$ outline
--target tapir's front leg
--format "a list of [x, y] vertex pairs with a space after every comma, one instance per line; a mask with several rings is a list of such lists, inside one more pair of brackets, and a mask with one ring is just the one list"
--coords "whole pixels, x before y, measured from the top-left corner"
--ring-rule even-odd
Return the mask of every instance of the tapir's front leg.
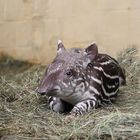
[[72, 108], [73, 106], [70, 104], [64, 101], [57, 97], [54, 97], [50, 96], [49, 99], [49, 107], [52, 111], [56, 112], [61, 113], [69, 112]]
[[95, 107], [99, 104], [96, 103], [98, 102], [92, 99], [89, 99], [85, 100], [76, 104], [73, 108], [70, 113], [70, 115], [75, 115], [73, 116], [80, 115], [84, 114], [84, 113], [89, 111], [90, 110], [94, 108], [97, 108]]
[[56, 97], [54, 97], [50, 96], [49, 99], [49, 107], [52, 111], [62, 113], [65, 111], [65, 106], [62, 100]]

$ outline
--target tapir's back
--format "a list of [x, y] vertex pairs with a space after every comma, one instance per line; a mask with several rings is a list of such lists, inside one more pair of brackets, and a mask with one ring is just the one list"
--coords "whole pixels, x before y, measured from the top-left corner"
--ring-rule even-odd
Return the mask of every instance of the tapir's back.
[[98, 54], [98, 56], [93, 60], [91, 64], [92, 64], [92, 68], [99, 74], [98, 80], [102, 81], [101, 82], [100, 86], [101, 94], [99, 97], [102, 103], [103, 102], [107, 102], [113, 100], [117, 96], [117, 92], [119, 88], [119, 86], [124, 85], [126, 83], [125, 76], [123, 69], [121, 68], [119, 64], [115, 59], [110, 56], [106, 54]]

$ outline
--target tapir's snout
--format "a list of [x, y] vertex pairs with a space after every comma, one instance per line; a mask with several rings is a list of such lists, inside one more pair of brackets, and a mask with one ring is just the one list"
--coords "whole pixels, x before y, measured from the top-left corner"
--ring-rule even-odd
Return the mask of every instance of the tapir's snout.
[[46, 74], [41, 81], [36, 91], [38, 93], [41, 95], [54, 96], [56, 96], [58, 93], [60, 89], [58, 85], [58, 83], [59, 83], [57, 79], [58, 79], [58, 74], [59, 76], [60, 71], [58, 71], [54, 70], [56, 71], [50, 74]]
[[35, 89], [37, 90], [35, 91], [41, 95], [54, 96], [56, 96], [59, 91], [59, 89], [57, 88], [55, 88], [51, 86], [44, 88], [37, 87], [39, 88]]
[[50, 84], [47, 76], [45, 76], [40, 82], [36, 90], [37, 93], [41, 95], [43, 95], [47, 94], [47, 93], [50, 89], [51, 88], [51, 84]]

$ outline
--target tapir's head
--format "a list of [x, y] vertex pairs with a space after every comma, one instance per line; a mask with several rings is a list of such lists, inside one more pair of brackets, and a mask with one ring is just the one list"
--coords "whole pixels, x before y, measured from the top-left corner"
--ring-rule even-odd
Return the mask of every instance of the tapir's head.
[[54, 60], [48, 67], [42, 80], [37, 90], [38, 93], [44, 95], [44, 94], [48, 96], [63, 97], [69, 96], [74, 93], [76, 92], [74, 91], [79, 90], [76, 88], [83, 89], [85, 88], [79, 87], [79, 85], [83, 86], [85, 85], [80, 83], [85, 82], [86, 72], [86, 68], [89, 63], [94, 59], [98, 52], [98, 51], [97, 47], [95, 43], [92, 44], [88, 47], [84, 49], [72, 49], [66, 50], [64, 47], [64, 46], [61, 41], [58, 41], [57, 51], [57, 55]]

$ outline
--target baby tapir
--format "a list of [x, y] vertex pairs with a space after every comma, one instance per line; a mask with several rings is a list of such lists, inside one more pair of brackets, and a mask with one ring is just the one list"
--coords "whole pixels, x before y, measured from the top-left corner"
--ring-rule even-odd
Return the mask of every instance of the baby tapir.
[[75, 48], [66, 50], [64, 46], [59, 40], [57, 50], [57, 55], [52, 63], [48, 67], [42, 80], [37, 90], [41, 95], [45, 95], [49, 96], [49, 106], [53, 111], [58, 112], [65, 112], [69, 111], [72, 115], [80, 115], [92, 109], [111, 102], [116, 99], [118, 90], [120, 86], [126, 83], [124, 71], [116, 60], [110, 56], [106, 54], [102, 54], [98, 52], [98, 46], [94, 43], [90, 45], [85, 49], [81, 49]]

